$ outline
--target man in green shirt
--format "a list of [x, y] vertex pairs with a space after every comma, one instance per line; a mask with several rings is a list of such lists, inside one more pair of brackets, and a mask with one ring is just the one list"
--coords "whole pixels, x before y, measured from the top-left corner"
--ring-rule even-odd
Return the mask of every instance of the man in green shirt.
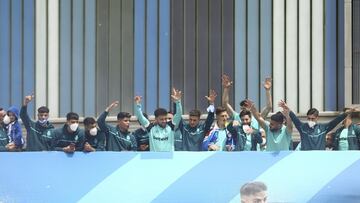
[[49, 109], [44, 106], [39, 107], [37, 111], [38, 112], [37, 116], [39, 120], [35, 121], [31, 120], [27, 112], [27, 107], [29, 103], [34, 99], [34, 95], [29, 95], [25, 97], [23, 105], [20, 111], [20, 117], [25, 127], [27, 132], [26, 141], [26, 151], [45, 151], [50, 150], [51, 138], [47, 136], [47, 131], [55, 127], [48, 121], [49, 115]]
[[173, 101], [176, 105], [176, 112], [172, 121], [167, 122], [167, 117], [168, 113], [166, 109], [160, 108], [156, 109], [154, 113], [155, 117], [155, 123], [150, 123], [149, 120], [144, 117], [142, 112], [141, 105], [141, 97], [137, 96], [134, 98], [135, 102], [135, 114], [142, 126], [146, 128], [149, 133], [149, 139], [150, 151], [163, 152], [167, 152], [174, 151], [174, 131], [178, 126], [181, 119], [182, 112], [181, 101], [180, 103], [182, 94], [181, 91], [177, 90], [174, 87], [173, 89], [171, 97]]
[[108, 124], [106, 124], [105, 120], [111, 110], [119, 105], [119, 101], [115, 101], [107, 107], [103, 113], [99, 117], [97, 121], [99, 126], [100, 130], [104, 132], [106, 137], [106, 151], [136, 151], [137, 147], [136, 139], [134, 135], [129, 131], [131, 114], [127, 112], [119, 112], [117, 116], [117, 125], [113, 126]]
[[[257, 121], [258, 121], [261, 127], [265, 130], [266, 136], [266, 151], [290, 151], [290, 145], [292, 141], [292, 135], [293, 127], [292, 122], [289, 115], [290, 110], [283, 105], [284, 101], [280, 101], [279, 104], [283, 109], [283, 113], [279, 112], [276, 113], [270, 117], [270, 122], [264, 120], [264, 119], [257, 110], [253, 102], [247, 100], [245, 104], [247, 108], [249, 108]], [[284, 121], [284, 115], [286, 119], [286, 126], [283, 125]]]
[[102, 131], [98, 129], [96, 121], [93, 117], [86, 117], [83, 122], [85, 131], [85, 136], [84, 151], [86, 152], [105, 151], [105, 135]]
[[0, 152], [8, 151], [12, 151], [15, 150], [15, 145], [13, 144], [9, 144], [9, 138], [7, 134], [5, 128], [4, 130], [4, 125], [3, 120], [6, 114], [6, 111], [2, 108], [0, 108]]

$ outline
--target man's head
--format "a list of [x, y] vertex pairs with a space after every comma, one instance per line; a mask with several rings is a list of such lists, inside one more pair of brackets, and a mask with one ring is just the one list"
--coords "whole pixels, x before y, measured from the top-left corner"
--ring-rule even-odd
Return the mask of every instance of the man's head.
[[0, 124], [4, 123], [3, 122], [3, 120], [6, 114], [6, 111], [2, 108], [0, 108]]
[[68, 124], [68, 130], [73, 131], [71, 132], [75, 132], [78, 128], [79, 124], [79, 115], [77, 113], [73, 112], [69, 112], [66, 116], [67, 121], [66, 122], [67, 126]]
[[10, 123], [11, 123], [18, 119], [19, 115], [19, 109], [17, 107], [13, 106], [11, 107], [7, 110], [7, 114], [10, 119]]
[[316, 108], [312, 108], [308, 110], [307, 115], [307, 120], [310, 121], [317, 122], [319, 114], [319, 112]]
[[195, 127], [199, 124], [201, 113], [199, 110], [193, 110], [189, 112], [189, 123], [190, 127], [194, 128]]
[[127, 112], [119, 112], [117, 116], [117, 121], [119, 129], [124, 132], [127, 132], [130, 126], [130, 122], [131, 114]]
[[226, 109], [224, 107], [220, 106], [221, 107], [217, 107], [215, 112], [216, 114], [217, 123], [219, 127], [225, 127], [228, 117], [228, 115]]
[[270, 124], [269, 126], [271, 131], [275, 132], [276, 131], [280, 130], [284, 122], [284, 115], [280, 112], [278, 112], [274, 114], [270, 117], [271, 121], [270, 119]]
[[38, 121], [43, 124], [46, 123], [49, 117], [49, 110], [46, 106], [42, 106], [38, 108], [37, 113], [38, 111], [37, 117], [38, 115]]
[[165, 128], [167, 124], [167, 119], [168, 113], [165, 109], [161, 108], [159, 108], [154, 111], [154, 113], [156, 122], [160, 127]]
[[264, 183], [260, 182], [250, 182], [243, 185], [240, 190], [241, 202], [242, 203], [266, 203], [267, 201], [267, 187]]
[[169, 122], [173, 120], [174, 114], [173, 112], [169, 111], [167, 113], [167, 122]]
[[245, 109], [241, 111], [240, 114], [240, 118], [243, 125], [247, 125], [250, 126], [251, 124], [251, 112], [248, 110]]
[[245, 108], [246, 104], [246, 100], [242, 100], [240, 103], [240, 110], [243, 111], [241, 110], [246, 110], [246, 106]]
[[92, 117], [86, 117], [83, 121], [84, 127], [86, 132], [90, 133], [89, 134], [94, 136], [97, 135], [97, 129], [96, 120]]

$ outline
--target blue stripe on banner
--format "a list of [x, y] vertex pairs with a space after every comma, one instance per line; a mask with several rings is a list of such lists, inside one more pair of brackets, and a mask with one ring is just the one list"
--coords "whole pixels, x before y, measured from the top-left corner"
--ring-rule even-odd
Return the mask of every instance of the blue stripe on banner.
[[[82, 202], [90, 202], [96, 199], [100, 199], [105, 202], [111, 202], [114, 200], [114, 196], [117, 196], [121, 190], [121, 200], [128, 202], [153, 202], [155, 197], [164, 191], [181, 176], [189, 171], [193, 170], [192, 168], [212, 156], [214, 153], [191, 153], [191, 159], [189, 159], [189, 153], [184, 152], [176, 153], [154, 153], [150, 152], [149, 155], [139, 155], [120, 168], [108, 177], [79, 201]], [[176, 191], [177, 196], [173, 196], [172, 201], [165, 201], [168, 202], [173, 202], [177, 200], [173, 198], [178, 196], [180, 191]], [[188, 202], [193, 199], [186, 199], [182, 198], [180, 202]], [[163, 157], [167, 155], [173, 155], [172, 159]], [[154, 159], [150, 159], [148, 158], [154, 154]], [[109, 188], [116, 188], [116, 190], [109, 190]], [[137, 176], [131, 176], [134, 172]], [[160, 155], [160, 159], [155, 157]], [[118, 184], [122, 182], [127, 184]], [[198, 190], [202, 190], [202, 188], [198, 188]]]
[[325, 23], [326, 21], [325, 32], [325, 40], [326, 38], [325, 45], [325, 111], [335, 111], [337, 107], [336, 106], [337, 101], [336, 92], [336, 82], [337, 70], [336, 72], [337, 60], [336, 54], [337, 52], [337, 47], [336, 34], [337, 36], [336, 27], [336, 18], [337, 10], [336, 0], [325, 0], [326, 8], [325, 14], [326, 16]]
[[[238, 193], [241, 186], [245, 183], [254, 179], [262, 173], [268, 168], [275, 164], [282, 159], [290, 154], [292, 152], [268, 153], [260, 153], [242, 152], [231, 155], [234, 156], [238, 156], [237, 158], [229, 159], [229, 152], [218, 152], [209, 158], [203, 161], [199, 164], [195, 166], [188, 172], [181, 177], [174, 183], [165, 190], [155, 200], [155, 202], [170, 202], [177, 201], [173, 197], [178, 197], [184, 186], [186, 186], [187, 193], [181, 193], [181, 202], [224, 202], [224, 199], [230, 200]], [[222, 180], [226, 180], [226, 189], [221, 184]], [[233, 163], [235, 159], [237, 162]], [[205, 188], [204, 186], [209, 186]]]
[[0, 84], [2, 95], [0, 98], [0, 107], [5, 108], [9, 107], [10, 97], [10, 0], [1, 0], [0, 3], [0, 28], [2, 29], [0, 33], [0, 73], [1, 77]]
[[15, 105], [19, 107], [21, 103], [22, 99], [21, 97], [22, 93], [22, 68], [23, 64], [22, 51], [23, 50], [22, 45], [22, 31], [23, 33], [22, 24], [22, 0], [12, 0], [11, 3], [11, 89], [11, 105]]
[[[127, 163], [136, 156], [136, 153], [111, 152], [101, 153], [86, 153], [78, 152], [71, 155], [60, 152], [47, 153], [37, 152], [28, 152], [26, 153], [2, 153], [0, 159], [1, 163], [12, 163], [1, 166], [0, 180], [4, 180], [9, 178], [9, 172], [17, 171], [26, 165], [26, 172], [16, 174], [16, 178], [12, 179], [5, 184], [0, 184], [0, 200], [10, 200], [4, 202], [76, 202], [89, 191], [108, 176]], [[37, 158], [43, 160], [51, 160], [52, 167], [56, 168], [56, 172], [49, 171], [49, 163], [35, 159]], [[27, 186], [19, 188], [19, 185], [23, 185], [28, 182]], [[34, 160], [38, 164], [32, 164]], [[95, 164], [94, 159], [97, 159]], [[102, 166], [100, 171], [99, 167]]]
[[[272, 0], [260, 0], [260, 56], [260, 80], [265, 81], [263, 80], [267, 77], [271, 77], [272, 75]], [[261, 88], [260, 95], [260, 106], [261, 108], [265, 106], [266, 106], [266, 93], [263, 88]]]
[[338, 57], [337, 64], [338, 71], [337, 74], [337, 81], [338, 87], [337, 85], [338, 95], [337, 94], [338, 102], [338, 109], [336, 110], [341, 110], [344, 108], [345, 104], [345, 99], [344, 74], [345, 63], [344, 54], [344, 4], [344, 0], [337, 0], [338, 6], [337, 5], [338, 10], [338, 18], [337, 23], [338, 21], [337, 28], [338, 35], [337, 42], [338, 42], [337, 47], [337, 59]]
[[159, 0], [159, 106], [166, 109], [170, 109], [169, 104], [170, 106], [170, 99], [169, 95], [170, 93], [170, 0]]
[[247, 35], [246, 24], [246, 0], [236, 0], [235, 3], [235, 37], [234, 35], [235, 41], [235, 76], [233, 77], [234, 83], [234, 88], [236, 89], [235, 94], [235, 103], [233, 107], [236, 111], [240, 111], [240, 106], [238, 105], [240, 101], [246, 98], [246, 91], [247, 87], [246, 80], [246, 63], [247, 59], [246, 52], [246, 39]]
[[150, 113], [154, 112], [157, 107], [158, 95], [158, 85], [157, 87], [158, 79], [158, 68], [157, 70], [158, 64], [158, 42], [157, 38], [158, 34], [158, 20], [157, 16], [158, 12], [158, 7], [157, 0], [147, 0], [147, 12], [146, 21], [147, 25], [146, 36], [146, 77], [146, 99], [145, 97], [146, 105], [146, 111]]
[[252, 0], [248, 2], [248, 8], [247, 12], [252, 16], [247, 18], [247, 32], [248, 37], [247, 39], [248, 43], [247, 50], [248, 53], [247, 58], [248, 63], [247, 66], [248, 70], [247, 75], [248, 79], [247, 88], [248, 93], [247, 96], [255, 103], [257, 108], [259, 109], [259, 91], [260, 87], [259, 74], [259, 0]]
[[[23, 38], [24, 42], [24, 73], [23, 71], [24, 77], [24, 82], [23, 86], [24, 94], [22, 96], [30, 94], [35, 91], [35, 54], [35, 41], [34, 43], [35, 35], [35, 7], [34, 0], [27, 0], [23, 1], [24, 5], [23, 10], [24, 8], [24, 33]], [[31, 102], [28, 106], [28, 112], [30, 117], [34, 117], [34, 102]]]
[[[360, 170], [360, 159], [343, 171], [338, 175], [317, 193], [309, 202], [328, 202], [326, 203], [332, 202], [336, 203], [337, 202], [348, 202], [346, 203], [355, 202], [359, 202], [360, 198], [360, 184], [353, 184], [360, 182], [360, 177], [358, 174]], [[330, 164], [333, 166], [333, 163]]]
[[72, 87], [71, 76], [71, 61], [72, 57], [71, 42], [71, 0], [61, 0], [60, 3], [60, 49], [60, 78], [59, 83], [60, 81], [60, 111], [59, 116], [64, 117], [71, 109], [71, 91]]
[[[348, 167], [360, 158], [360, 153], [354, 153], [349, 151], [347, 154], [346, 159], [344, 159], [344, 153], [332, 153], [332, 157], [325, 153], [330, 153], [332, 152], [314, 151], [309, 151], [305, 152], [296, 152], [291, 154], [264, 171], [261, 175], [256, 178], [256, 181], [264, 182], [268, 188], [268, 202], [307, 202], [331, 180]], [[232, 202], [240, 202], [240, 196], [238, 195]], [[311, 180], [312, 181], [304, 185], [304, 180]], [[299, 186], [301, 186], [301, 193], [299, 190]], [[329, 167], [329, 163], [331, 163], [331, 167]], [[304, 167], [305, 163], [308, 167]]]
[[135, 0], [134, 11], [134, 67], [134, 93], [136, 97], [138, 95], [145, 96], [145, 0]]
[[83, 0], [78, 0], [76, 1], [72, 1], [73, 5], [72, 26], [72, 110], [80, 115], [83, 115], [83, 103], [84, 99], [83, 90], [83, 83], [84, 79], [83, 77], [84, 69], [83, 58], [84, 54], [83, 49], [83, 40], [84, 36], [83, 25], [83, 4], [84, 4]]
[[96, 30], [96, 0], [86, 0], [85, 3], [85, 43], [84, 64], [85, 62], [84, 69], [84, 75], [85, 73], [84, 79], [85, 87], [84, 85], [85, 90], [84, 94], [84, 115], [89, 116], [95, 116], [95, 103], [96, 97], [95, 99], [96, 80], [95, 76], [96, 72], [95, 68], [96, 52], [96, 34], [95, 36]]

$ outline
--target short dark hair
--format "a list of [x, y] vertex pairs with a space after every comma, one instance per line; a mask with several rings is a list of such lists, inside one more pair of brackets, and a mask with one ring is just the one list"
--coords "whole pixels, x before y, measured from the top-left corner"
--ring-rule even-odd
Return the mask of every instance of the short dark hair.
[[4, 109], [0, 107], [0, 111], [3, 111]]
[[166, 116], [168, 113], [168, 111], [162, 108], [159, 108], [155, 110], [154, 113], [155, 117], [164, 116]]
[[260, 192], [265, 191], [267, 191], [267, 187], [263, 182], [255, 181], [254, 182], [250, 182], [246, 183], [241, 187], [240, 191], [240, 195], [243, 196], [248, 196], [253, 195]]
[[218, 108], [217, 106], [215, 113], [216, 111], [216, 115], [220, 115], [222, 112], [226, 112], [226, 108], [222, 107], [224, 106], [219, 106]]
[[240, 113], [240, 118], [246, 115], [248, 115], [251, 119], [251, 112], [248, 110], [242, 110]]
[[246, 105], [246, 100], [242, 100], [240, 103], [241, 108], [242, 107]]
[[284, 119], [284, 116], [280, 111], [276, 113], [271, 116], [270, 119], [276, 122], [283, 123]]
[[201, 112], [199, 110], [193, 109], [195, 110], [192, 110], [189, 112], [189, 116], [192, 116], [201, 117]]
[[37, 109], [38, 113], [49, 113], [49, 108], [45, 106], [42, 106]]
[[79, 120], [79, 115], [77, 113], [73, 112], [69, 112], [69, 114], [68, 112], [66, 116], [67, 120], [67, 121], [74, 120]]
[[120, 120], [126, 118], [131, 118], [131, 114], [127, 112], [119, 112], [117, 116], [117, 120]]
[[84, 125], [86, 126], [91, 125], [97, 122], [96, 121], [93, 117], [86, 117], [83, 121]]
[[312, 115], [319, 116], [319, 112], [316, 108], [312, 108], [308, 110], [307, 115]]

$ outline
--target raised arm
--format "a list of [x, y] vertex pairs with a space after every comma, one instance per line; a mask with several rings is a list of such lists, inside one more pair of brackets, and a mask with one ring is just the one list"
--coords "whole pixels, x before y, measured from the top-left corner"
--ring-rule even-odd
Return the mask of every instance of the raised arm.
[[266, 108], [265, 106], [261, 112], [261, 116], [264, 118], [266, 118], [269, 113], [272, 109], [272, 99], [271, 95], [272, 79], [269, 77], [268, 76], [263, 84], [263, 85], [266, 91]]
[[108, 116], [109, 112], [114, 108], [118, 106], [119, 102], [120, 101], [115, 101], [111, 103], [99, 117], [97, 120], [98, 125], [100, 129], [101, 130], [106, 133], [109, 131], [108, 125], [107, 125], [105, 121], [107, 116]]
[[149, 120], [145, 118], [142, 112], [141, 105], [141, 98], [142, 100], [141, 96], [135, 96], [134, 100], [135, 108], [134, 106], [135, 110], [135, 115], [138, 119], [140, 123], [140, 124], [146, 128], [147, 128], [150, 124]]
[[226, 108], [229, 115], [233, 115], [234, 111], [235, 112], [231, 105], [229, 103], [229, 92], [233, 82], [231, 81], [230, 77], [224, 74], [222, 77], [222, 85], [223, 89], [222, 102], [222, 106]]
[[250, 110], [252, 114], [258, 122], [260, 126], [264, 129], [266, 129], [266, 124], [264, 119], [257, 110], [253, 102], [249, 100], [246, 100], [245, 105], [246, 108]]
[[[205, 96], [209, 103], [209, 107], [207, 109], [208, 114], [205, 123], [204, 130], [205, 132], [209, 131], [214, 120], [214, 112], [215, 108], [214, 106], [215, 100], [217, 96], [215, 90], [210, 90], [209, 96]], [[205, 136], [205, 133], [204, 134]]]
[[20, 110], [20, 117], [26, 129], [29, 129], [30, 127], [31, 120], [27, 112], [27, 107], [28, 103], [29, 103], [33, 100], [34, 96], [34, 94], [30, 95], [29, 95], [24, 98], [24, 101], [22, 106]]
[[355, 109], [354, 108], [350, 108], [352, 109], [348, 109], [345, 113], [338, 115], [335, 119], [331, 120], [328, 124], [327, 122], [327, 132], [331, 131], [333, 129], [342, 121], [351, 113], [355, 111]]
[[173, 121], [172, 121], [175, 127], [175, 130], [178, 127], [180, 122], [182, 118], [182, 109], [181, 102], [182, 92], [173, 88], [172, 91], [171, 97], [172, 101], [176, 104], [176, 112], [174, 116]]
[[282, 108], [283, 110], [283, 112], [282, 112], [286, 119], [286, 129], [289, 134], [293, 132], [293, 126], [292, 121], [289, 114], [290, 114], [290, 110], [288, 106], [285, 102], [286, 101], [280, 100], [278, 104], [278, 106]]

